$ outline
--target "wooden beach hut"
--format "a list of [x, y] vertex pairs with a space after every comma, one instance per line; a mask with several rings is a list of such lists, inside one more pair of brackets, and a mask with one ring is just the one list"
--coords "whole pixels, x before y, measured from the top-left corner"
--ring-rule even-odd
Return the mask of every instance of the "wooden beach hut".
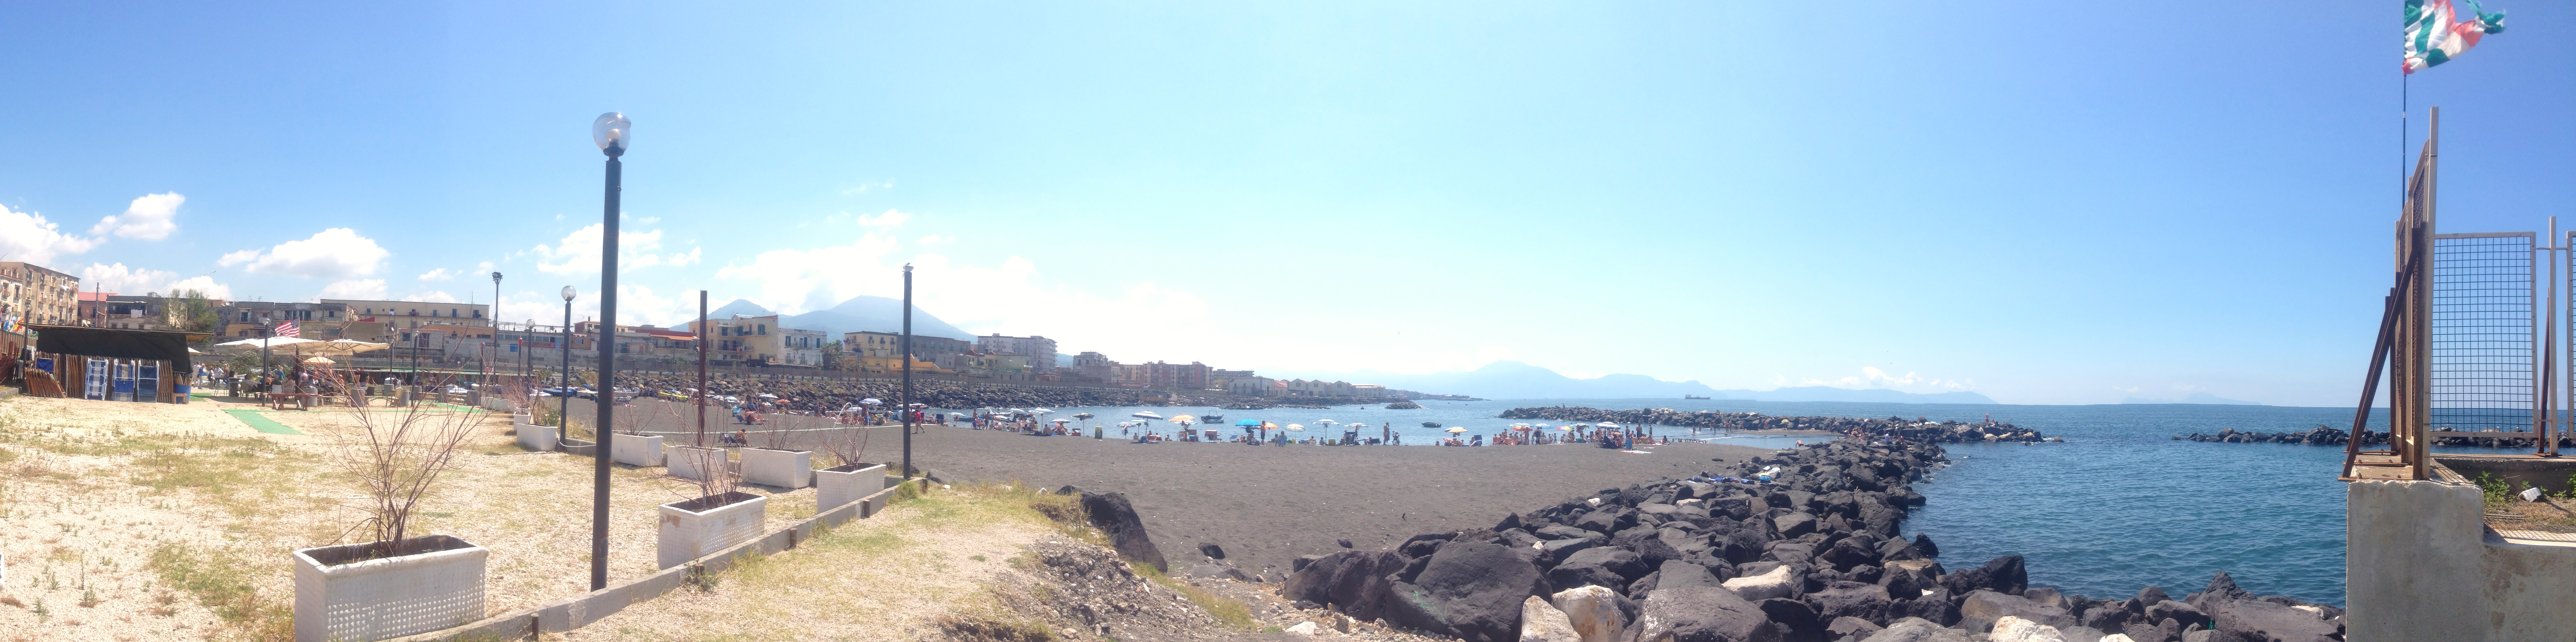
[[[31, 379], [49, 373], [63, 396], [108, 401], [183, 403], [192, 367], [187, 345], [212, 336], [204, 333], [49, 325], [34, 325], [37, 366], [26, 374]], [[38, 386], [31, 380], [31, 393]]]

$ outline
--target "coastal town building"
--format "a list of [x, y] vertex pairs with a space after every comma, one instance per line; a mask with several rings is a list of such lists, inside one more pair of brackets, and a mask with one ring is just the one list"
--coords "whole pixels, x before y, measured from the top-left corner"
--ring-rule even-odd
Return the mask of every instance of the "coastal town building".
[[[706, 320], [705, 335], [711, 343], [710, 361], [777, 366], [820, 368], [822, 364], [822, 349], [828, 335], [821, 331], [790, 328], [779, 325], [779, 315], [748, 316], [736, 315], [730, 318]], [[693, 321], [686, 326], [693, 332], [699, 330], [699, 322]]]
[[489, 306], [480, 304], [380, 300], [320, 299], [321, 303], [342, 305], [359, 320], [388, 322], [397, 328], [418, 328], [431, 323], [454, 325], [490, 327]]
[[29, 262], [0, 262], [0, 273], [15, 281], [15, 286], [7, 293], [8, 313], [21, 315], [21, 323], [61, 325], [74, 324], [78, 319], [77, 303], [73, 296], [79, 287], [79, 279], [74, 276], [30, 263]]
[[1109, 359], [1102, 353], [1094, 351], [1085, 351], [1074, 356], [1072, 369], [1074, 377], [1079, 380], [1107, 383], [1117, 382], [1117, 373], [1115, 369], [1117, 362]]
[[[171, 331], [181, 331], [184, 320], [178, 317], [179, 300], [154, 293], [143, 295], [122, 295], [115, 293], [81, 293], [82, 325], [108, 328]], [[221, 301], [209, 301], [220, 306]]]
[[1054, 357], [1058, 350], [1057, 342], [1042, 336], [1014, 337], [993, 334], [977, 338], [975, 347], [986, 353], [1021, 355], [1028, 357], [1028, 365], [1035, 373], [1052, 373], [1055, 369]]
[[959, 367], [959, 359], [962, 355], [974, 353], [973, 344], [969, 341], [948, 337], [916, 334], [911, 337], [913, 354], [916, 358], [937, 363], [944, 369], [954, 370]]
[[844, 333], [842, 350], [847, 354], [859, 357], [874, 358], [891, 358], [900, 350], [901, 336], [896, 333], [865, 331]]
[[237, 338], [254, 338], [264, 336], [281, 322], [296, 321], [298, 338], [325, 339], [341, 338], [341, 331], [346, 322], [351, 320], [348, 307], [343, 304], [323, 302], [234, 301], [216, 308], [220, 336]]
[[1361, 385], [1356, 385], [1341, 381], [1333, 381], [1294, 379], [1280, 382], [1280, 388], [1285, 396], [1352, 397], [1372, 396], [1385, 397], [1385, 387], [1372, 385], [1366, 386], [1372, 393], [1364, 394]]

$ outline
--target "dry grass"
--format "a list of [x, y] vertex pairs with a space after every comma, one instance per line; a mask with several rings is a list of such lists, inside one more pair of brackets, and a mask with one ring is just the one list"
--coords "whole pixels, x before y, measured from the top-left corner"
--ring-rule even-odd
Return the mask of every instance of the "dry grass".
[[1046, 537], [1067, 537], [1065, 529], [1029, 506], [1046, 499], [1024, 489], [992, 485], [961, 485], [893, 503], [884, 513], [819, 534], [795, 550], [764, 559], [749, 560], [702, 583], [706, 590], [683, 592], [638, 605], [566, 636], [570, 639], [662, 640], [877, 639], [948, 639], [931, 634], [951, 624], [1004, 637], [1025, 630], [1006, 610], [989, 608], [988, 579], [1006, 571], [1022, 543]]

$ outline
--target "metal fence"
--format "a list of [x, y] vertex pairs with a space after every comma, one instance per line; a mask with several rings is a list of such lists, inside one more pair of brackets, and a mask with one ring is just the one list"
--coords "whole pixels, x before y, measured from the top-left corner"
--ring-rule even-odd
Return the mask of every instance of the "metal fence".
[[2463, 431], [2493, 430], [2510, 432], [2531, 430], [2537, 390], [2537, 363], [2534, 234], [2529, 232], [2438, 234], [2434, 240], [2430, 325], [2429, 409], [2431, 429]]

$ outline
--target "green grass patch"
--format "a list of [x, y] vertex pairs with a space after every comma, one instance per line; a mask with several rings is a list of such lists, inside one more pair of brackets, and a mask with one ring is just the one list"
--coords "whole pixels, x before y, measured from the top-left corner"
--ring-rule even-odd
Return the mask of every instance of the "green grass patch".
[[239, 553], [228, 549], [195, 547], [178, 544], [165, 544], [153, 553], [148, 565], [165, 584], [188, 593], [216, 614], [226, 627], [230, 638], [250, 640], [293, 640], [293, 600], [262, 594], [250, 579], [264, 570]]

